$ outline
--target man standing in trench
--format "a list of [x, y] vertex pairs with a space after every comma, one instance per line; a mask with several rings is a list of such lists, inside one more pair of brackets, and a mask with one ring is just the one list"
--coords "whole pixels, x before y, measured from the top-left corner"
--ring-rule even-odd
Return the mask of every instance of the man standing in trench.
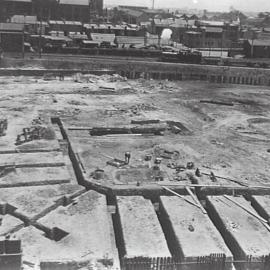
[[125, 163], [128, 164], [129, 164], [131, 156], [131, 153], [129, 152], [125, 152]]

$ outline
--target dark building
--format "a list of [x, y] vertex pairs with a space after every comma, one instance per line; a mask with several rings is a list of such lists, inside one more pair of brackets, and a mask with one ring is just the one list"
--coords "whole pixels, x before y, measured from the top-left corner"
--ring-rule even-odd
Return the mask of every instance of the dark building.
[[57, 15], [58, 18], [53, 18], [56, 19], [62, 19], [66, 20], [75, 21], [89, 22], [90, 20], [90, 14], [89, 1], [87, 0], [60, 0], [59, 3], [59, 7]]
[[26, 16], [33, 15], [37, 16], [38, 20], [48, 21], [49, 20], [66, 20], [73, 21], [90, 22], [91, 16], [96, 18], [103, 15], [103, 0], [0, 0], [0, 21], [6, 22], [8, 19], [14, 15], [24, 15]]
[[193, 29], [189, 30], [184, 34], [184, 38], [183, 42], [186, 46], [194, 48], [230, 48], [234, 47], [237, 43], [239, 39], [239, 25], [230, 23], [210, 21], [197, 21], [196, 26], [198, 27]]
[[103, 16], [103, 12], [104, 0], [89, 0], [90, 15], [93, 14], [99, 16]]
[[5, 52], [19, 52], [23, 50], [24, 38], [24, 29], [23, 25], [14, 23], [0, 23], [0, 41], [1, 47], [4, 51]]
[[247, 56], [245, 57], [262, 58], [270, 58], [270, 40], [263, 40], [256, 39], [252, 40], [248, 40], [244, 42], [244, 54]]
[[0, 21], [4, 22], [12, 16], [15, 15], [31, 15], [32, 13], [32, 0], [0, 0]]
[[32, 15], [36, 15], [38, 19], [44, 21], [49, 20], [53, 18], [56, 18], [59, 10], [59, 0], [32, 0]]

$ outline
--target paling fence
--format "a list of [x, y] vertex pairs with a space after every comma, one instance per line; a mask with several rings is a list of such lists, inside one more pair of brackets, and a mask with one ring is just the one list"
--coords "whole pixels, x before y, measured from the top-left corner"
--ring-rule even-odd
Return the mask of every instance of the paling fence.
[[197, 259], [185, 261], [169, 257], [146, 258], [142, 257], [128, 258], [123, 258], [121, 261], [121, 269], [124, 270], [231, 270], [233, 263], [238, 269], [245, 270], [251, 269], [268, 270], [270, 269], [270, 255], [266, 256], [257, 257], [247, 256], [245, 260], [233, 260], [230, 258], [226, 258], [225, 254], [211, 254], [210, 256], [200, 257], [195, 258]]

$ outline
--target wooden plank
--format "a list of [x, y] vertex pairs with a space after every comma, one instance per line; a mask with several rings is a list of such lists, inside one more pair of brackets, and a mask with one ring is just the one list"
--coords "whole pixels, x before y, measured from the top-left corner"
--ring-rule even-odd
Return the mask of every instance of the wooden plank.
[[227, 195], [223, 195], [224, 198], [225, 196], [225, 198], [241, 208], [247, 212], [251, 215], [256, 218], [264, 225], [266, 229], [270, 232], [270, 226], [268, 225], [268, 221], [263, 218], [257, 214], [255, 213], [254, 213], [239, 203], [232, 199], [228, 196]]
[[[249, 186], [241, 181], [233, 179], [232, 179], [225, 177], [217, 176], [215, 173], [215, 177], [218, 178], [230, 181], [231, 182], [238, 184], [242, 186], [249, 187]], [[210, 174], [202, 172], [201, 174], [203, 175], [210, 176]]]
[[[179, 187], [187, 187], [185, 186], [191, 187], [208, 188], [224, 188], [237, 190], [242, 189], [242, 190], [255, 189], [270, 189], [270, 186], [248, 186], [246, 187], [242, 186], [240, 187], [227, 185], [223, 185], [205, 184], [170, 184], [166, 184], [166, 186], [171, 186], [176, 188]], [[161, 185], [165, 185], [163, 184], [156, 183], [154, 184]]]
[[203, 213], [203, 214], [207, 214], [206, 210], [205, 210], [198, 199], [191, 190], [190, 187], [186, 186], [185, 188], [189, 194], [193, 199], [194, 201], [199, 207]]
[[189, 203], [199, 208], [200, 210], [200, 206], [195, 203], [194, 203], [188, 199], [181, 195], [168, 188], [164, 186], [162, 186], [162, 188], [177, 196], [182, 199], [183, 199]]

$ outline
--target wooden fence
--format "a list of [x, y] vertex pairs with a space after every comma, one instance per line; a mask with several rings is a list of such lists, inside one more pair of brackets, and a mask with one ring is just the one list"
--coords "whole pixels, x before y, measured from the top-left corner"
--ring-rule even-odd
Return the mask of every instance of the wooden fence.
[[241, 269], [251, 269], [270, 270], [270, 255], [255, 258], [251, 256], [247, 256], [246, 260], [235, 260], [226, 258], [225, 254], [211, 254], [210, 256], [198, 257], [193, 260], [187, 260], [185, 261], [169, 257], [147, 258], [142, 257], [128, 258], [123, 258], [121, 261], [121, 269], [124, 270], [231, 270], [233, 263]]

